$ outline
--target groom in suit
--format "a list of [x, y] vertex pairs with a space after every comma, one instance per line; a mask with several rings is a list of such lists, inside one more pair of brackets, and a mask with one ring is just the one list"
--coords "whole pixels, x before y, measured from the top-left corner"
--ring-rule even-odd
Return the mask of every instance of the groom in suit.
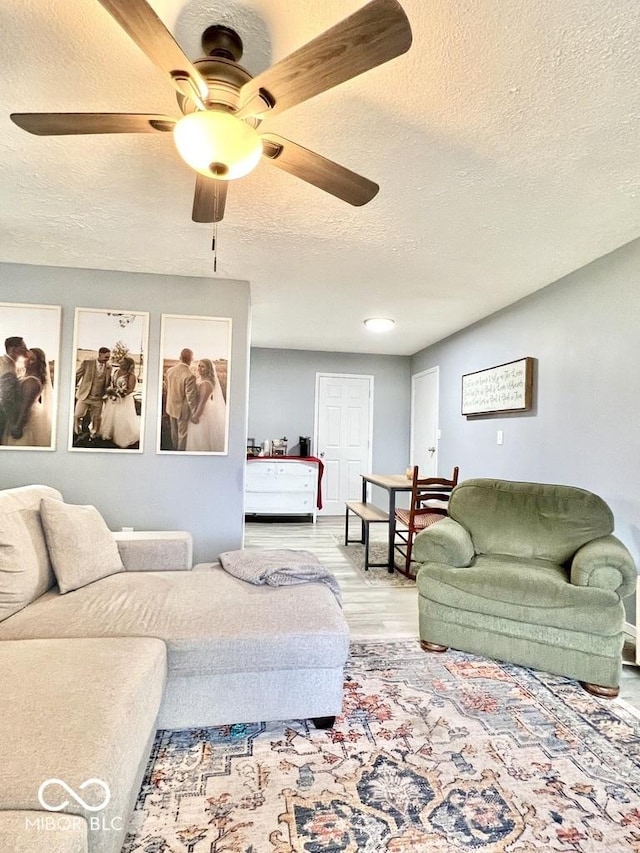
[[18, 404], [19, 386], [16, 370], [16, 362], [19, 357], [26, 355], [27, 349], [24, 339], [16, 335], [5, 339], [5, 354], [0, 357], [0, 443], [7, 427], [14, 418]]
[[172, 449], [179, 451], [184, 451], [186, 447], [188, 425], [193, 414], [197, 410], [198, 396], [195, 377], [190, 368], [193, 357], [193, 351], [185, 347], [180, 354], [180, 361], [166, 372], [166, 403], [165, 408], [170, 420]]
[[96, 359], [85, 359], [81, 364], [76, 373], [76, 403], [74, 413], [74, 432], [76, 436], [80, 435], [84, 418], [90, 413], [90, 427], [91, 435], [95, 436], [100, 430], [103, 399], [110, 381], [111, 373], [108, 363], [111, 353], [110, 349], [106, 347], [100, 347]]

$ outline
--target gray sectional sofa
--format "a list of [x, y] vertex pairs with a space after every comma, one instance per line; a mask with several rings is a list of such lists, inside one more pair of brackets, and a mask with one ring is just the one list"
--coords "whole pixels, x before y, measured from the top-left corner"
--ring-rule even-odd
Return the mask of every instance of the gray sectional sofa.
[[[0, 850], [76, 853], [116, 853], [120, 850], [157, 728], [188, 728], [256, 721], [310, 718], [330, 719], [341, 711], [343, 670], [348, 650], [348, 626], [328, 586], [314, 583], [275, 588], [246, 584], [214, 564], [191, 569], [191, 546], [189, 534], [112, 534], [123, 568], [61, 594], [66, 585], [53, 570], [65, 553], [53, 545], [41, 507], [56, 508], [63, 496], [47, 486], [30, 486], [0, 491], [0, 713], [4, 722], [0, 748]], [[84, 808], [82, 792], [100, 806], [100, 781], [109, 785], [110, 801], [99, 812]], [[68, 524], [66, 544], [83, 538]]]

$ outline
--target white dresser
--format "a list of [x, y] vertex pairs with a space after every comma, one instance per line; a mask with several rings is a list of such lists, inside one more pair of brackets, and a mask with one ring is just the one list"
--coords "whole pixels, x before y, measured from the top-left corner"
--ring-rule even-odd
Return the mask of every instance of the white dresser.
[[311, 515], [314, 523], [316, 519], [318, 479], [318, 462], [304, 459], [255, 458], [246, 462], [245, 514], [276, 515]]

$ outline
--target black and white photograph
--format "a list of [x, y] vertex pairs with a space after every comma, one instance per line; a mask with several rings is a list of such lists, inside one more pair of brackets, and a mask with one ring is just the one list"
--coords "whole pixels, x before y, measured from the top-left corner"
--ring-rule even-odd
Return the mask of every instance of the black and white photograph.
[[61, 306], [0, 303], [0, 343], [2, 347], [0, 358], [0, 450], [55, 450], [55, 445]]
[[75, 378], [71, 403], [69, 449], [83, 451], [111, 451], [142, 452], [145, 413], [148, 334], [149, 315], [145, 312], [76, 308], [73, 351], [73, 374]]
[[227, 455], [228, 450], [228, 391], [229, 387], [232, 322], [230, 318], [203, 317], [163, 314], [162, 321], [160, 369], [160, 392], [158, 442], [157, 452], [162, 453], [207, 454]]

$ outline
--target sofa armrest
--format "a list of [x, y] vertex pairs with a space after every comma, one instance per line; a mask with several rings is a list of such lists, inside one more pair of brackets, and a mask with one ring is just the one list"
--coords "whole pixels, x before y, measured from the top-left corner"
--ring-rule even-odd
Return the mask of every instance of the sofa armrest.
[[413, 549], [413, 559], [420, 563], [433, 562], [459, 567], [469, 566], [475, 555], [475, 550], [469, 533], [464, 527], [449, 517], [447, 517], [422, 531], [415, 537]]
[[637, 571], [629, 551], [616, 537], [609, 535], [591, 541], [580, 548], [572, 558], [570, 580], [573, 585], [585, 587], [595, 587], [616, 592], [622, 599], [635, 591], [637, 580]]
[[135, 531], [131, 532], [113, 532], [116, 543], [126, 571], [163, 571], [190, 570], [192, 566], [192, 539], [191, 534], [185, 531]]

